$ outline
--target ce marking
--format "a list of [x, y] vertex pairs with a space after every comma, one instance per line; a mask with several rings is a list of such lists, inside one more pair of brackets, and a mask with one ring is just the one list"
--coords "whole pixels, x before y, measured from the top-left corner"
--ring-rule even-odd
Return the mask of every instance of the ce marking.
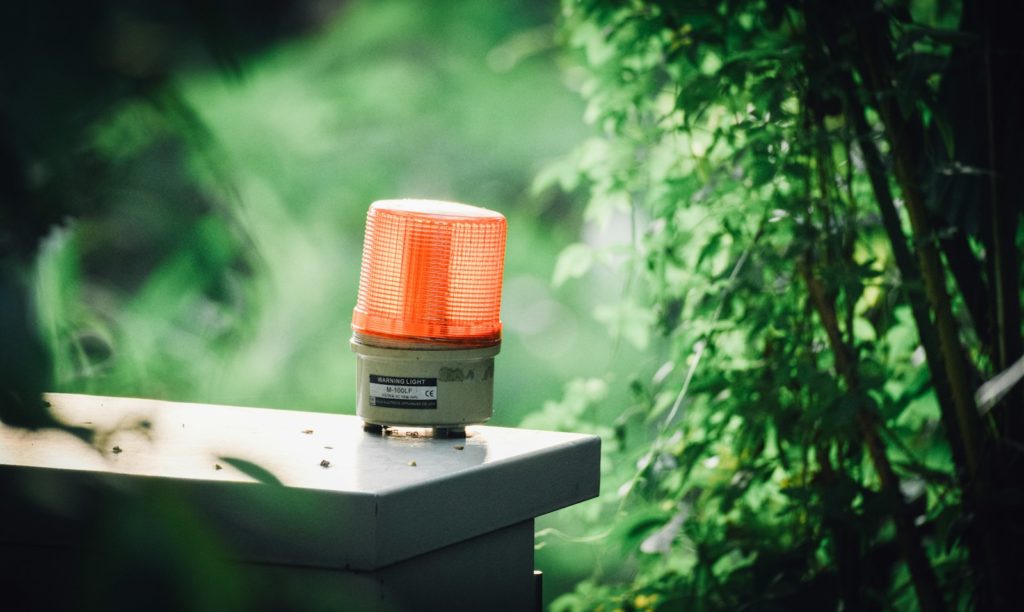
[[425, 391], [425, 397], [433, 399], [436, 398], [436, 389], [429, 389]]

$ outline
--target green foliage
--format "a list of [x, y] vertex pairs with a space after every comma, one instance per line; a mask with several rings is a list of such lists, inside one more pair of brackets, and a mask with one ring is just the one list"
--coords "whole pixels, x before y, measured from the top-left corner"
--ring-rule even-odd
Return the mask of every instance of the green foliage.
[[[585, 116], [601, 134], [537, 177], [536, 189], [582, 190], [589, 199], [582, 213], [586, 239], [564, 249], [553, 275], [556, 285], [593, 281], [592, 263], [617, 258], [629, 281], [619, 304], [603, 304], [596, 313], [617, 339], [625, 338], [664, 365], [638, 369], [631, 384], [632, 404], [617, 418], [605, 448], [607, 473], [600, 502], [578, 513], [579, 522], [544, 532], [541, 550], [590, 548], [598, 563], [575, 590], [554, 602], [553, 609], [676, 609], [933, 607], [927, 598], [942, 586], [936, 603], [961, 607], [970, 595], [964, 584], [971, 570], [963, 540], [961, 471], [948, 441], [959, 435], [943, 417], [908, 300], [918, 274], [893, 257], [875, 201], [883, 195], [866, 170], [859, 138], [881, 139], [882, 117], [872, 116], [874, 136], [856, 133], [851, 114], [867, 88], [845, 90], [842, 74], [859, 69], [853, 30], [873, 15], [892, 27], [896, 70], [907, 86], [894, 91], [905, 114], [931, 117], [949, 148], [948, 114], [935, 95], [957, 46], [971, 44], [972, 35], [956, 30], [955, 8], [942, 3], [867, 7], [768, 1], [612, 2], [563, 2], [563, 36], [586, 68], [578, 88], [588, 104]], [[543, 423], [569, 429], [592, 428], [589, 417], [567, 393], [556, 418]], [[609, 218], [629, 226], [629, 248], [608, 247]], [[905, 218], [894, 231], [924, 240]]]

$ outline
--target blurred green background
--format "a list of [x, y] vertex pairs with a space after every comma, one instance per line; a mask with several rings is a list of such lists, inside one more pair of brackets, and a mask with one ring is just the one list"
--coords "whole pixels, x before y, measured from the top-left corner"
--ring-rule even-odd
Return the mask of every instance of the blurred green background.
[[157, 109], [149, 100], [125, 102], [97, 123], [94, 142], [97, 152], [115, 162], [117, 181], [111, 181], [109, 209], [103, 215], [83, 217], [47, 243], [39, 275], [40, 302], [53, 345], [60, 351], [58, 389], [352, 413], [354, 359], [346, 344], [356, 291], [366, 208], [376, 198], [421, 197], [463, 201], [499, 210], [509, 217], [503, 344], [495, 424], [512, 425], [558, 391], [562, 380], [604, 369], [610, 356], [605, 337], [586, 325], [580, 296], [553, 293], [549, 281], [556, 255], [575, 230], [566, 201], [543, 201], [530, 194], [531, 177], [546, 163], [571, 149], [584, 135], [581, 102], [562, 82], [553, 48], [552, 7], [523, 8], [483, 2], [426, 4], [396, 1], [345, 5], [314, 33], [276, 46], [249, 59], [240, 77], [201, 69], [174, 76], [172, 104]]
[[[373, 200], [402, 197], [451, 199], [504, 212], [509, 222], [503, 306], [504, 338], [496, 375], [495, 425], [555, 428], [577, 423], [584, 410], [593, 422], [614, 422], [609, 394], [625, 393], [626, 384], [608, 384], [623, 363], [635, 369], [645, 338], [623, 343], [590, 315], [597, 305], [619, 302], [625, 281], [612, 267], [599, 267], [585, 282], [554, 286], [556, 257], [582, 233], [581, 207], [559, 190], [534, 189], [535, 177], [589, 136], [582, 100], [573, 87], [574, 70], [556, 43], [557, 3], [437, 2], [390, 0], [384, 2], [302, 3], [301, 25], [281, 33], [261, 23], [253, 35], [201, 26], [198, 45], [184, 45], [162, 18], [114, 11], [99, 22], [93, 39], [109, 44], [115, 74], [110, 90], [57, 109], [75, 128], [78, 138], [52, 144], [53, 159], [65, 159], [81, 173], [99, 168], [85, 183], [57, 174], [54, 182], [88, 190], [85, 198], [40, 243], [32, 288], [45, 338], [54, 358], [53, 390], [354, 414], [354, 360], [346, 342], [357, 289], [365, 211]], [[565, 538], [545, 539], [536, 564], [547, 573], [545, 596], [549, 601], [592, 572], [595, 560]], [[588, 505], [539, 521], [544, 533], [569, 534], [579, 513], [596, 516], [597, 506]], [[625, 224], [613, 222], [589, 238], [604, 245], [629, 239]], [[43, 182], [56, 169], [39, 162]]]

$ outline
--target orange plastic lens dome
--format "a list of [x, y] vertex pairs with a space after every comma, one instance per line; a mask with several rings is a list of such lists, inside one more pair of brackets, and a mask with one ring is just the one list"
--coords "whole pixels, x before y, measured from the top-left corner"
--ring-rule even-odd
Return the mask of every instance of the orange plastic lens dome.
[[372, 203], [367, 216], [358, 300], [353, 314], [352, 329], [358, 333], [386, 338], [433, 341], [466, 341], [483, 344], [499, 342], [501, 335], [500, 307], [507, 220], [500, 213], [464, 204], [429, 200], [387, 200]]

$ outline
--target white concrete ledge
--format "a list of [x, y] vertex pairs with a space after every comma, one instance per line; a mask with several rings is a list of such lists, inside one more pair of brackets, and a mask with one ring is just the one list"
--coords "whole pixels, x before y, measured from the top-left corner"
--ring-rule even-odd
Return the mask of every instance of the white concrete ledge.
[[[4, 490], [42, 479], [83, 487], [98, 479], [129, 487], [144, 479], [164, 479], [209, 517], [239, 561], [332, 569], [374, 570], [522, 522], [598, 495], [600, 439], [592, 436], [483, 426], [470, 427], [465, 441], [406, 435], [381, 436], [364, 432], [359, 418], [342, 415], [52, 393], [47, 398], [63, 422], [93, 428], [103, 434], [96, 448], [61, 430], [29, 431], [0, 426], [0, 485]], [[0, 544], [63, 546], [63, 529], [4, 522], [0, 522]], [[273, 476], [260, 481], [255, 465]]]

